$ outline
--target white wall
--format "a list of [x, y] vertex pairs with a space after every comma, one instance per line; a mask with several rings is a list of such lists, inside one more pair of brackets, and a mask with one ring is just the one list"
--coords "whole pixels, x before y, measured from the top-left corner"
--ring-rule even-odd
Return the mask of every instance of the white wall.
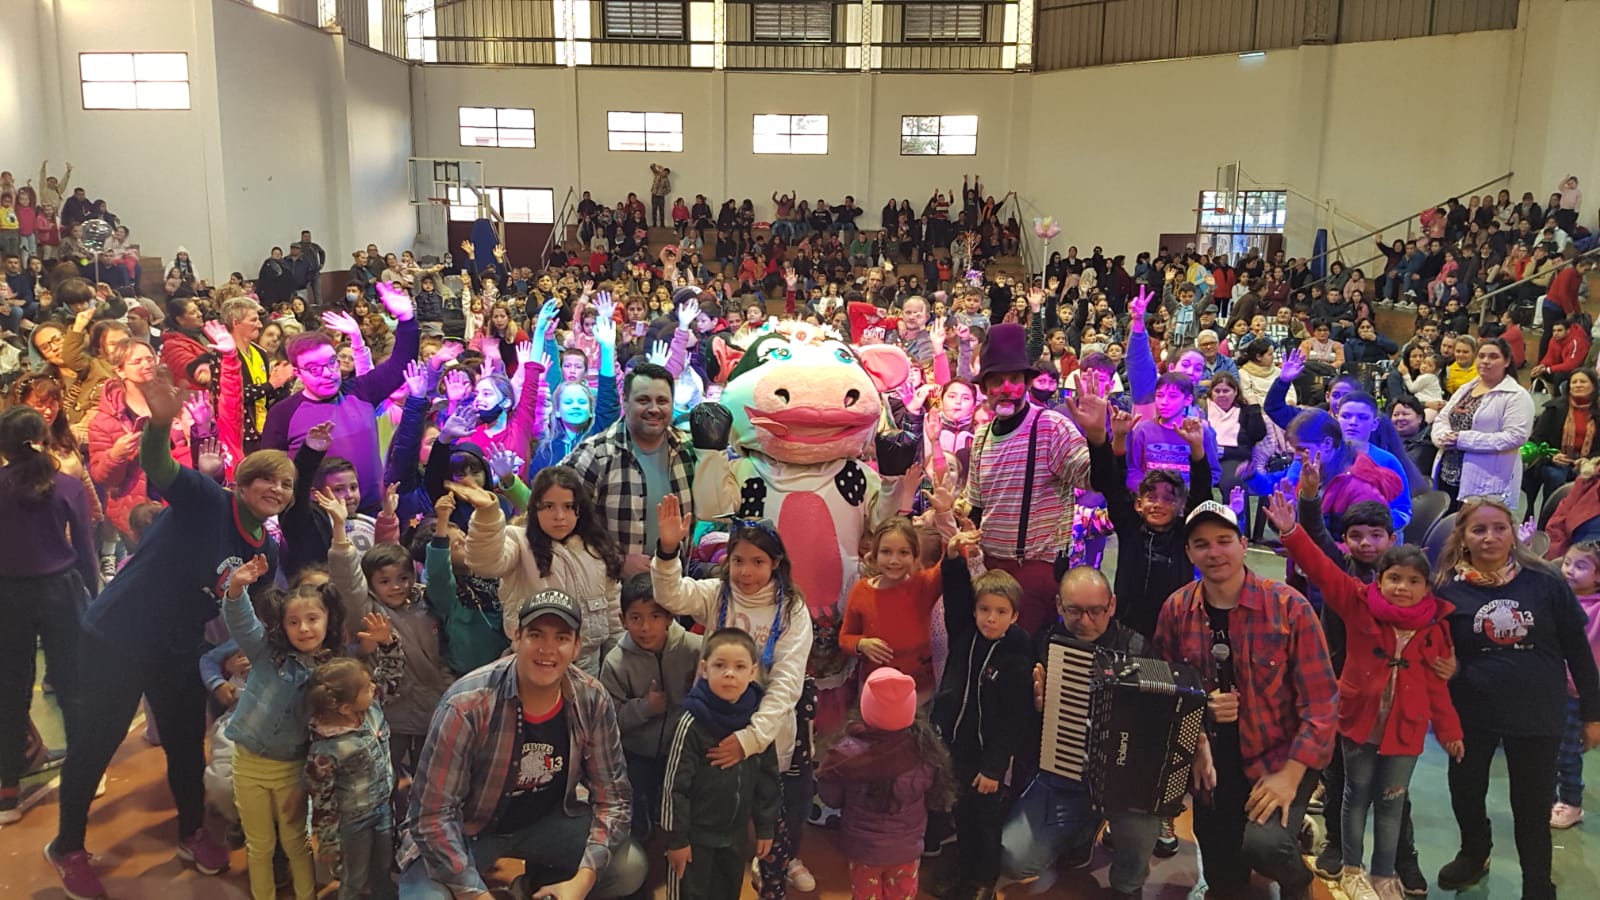
[[[345, 151], [334, 138], [335, 119], [343, 115], [343, 73], [335, 43], [324, 33], [228, 0], [215, 3], [215, 46], [219, 65], [217, 83], [220, 111], [226, 218], [219, 225], [226, 230], [229, 266], [253, 278], [273, 245], [287, 249], [304, 227], [317, 235], [336, 234], [335, 194], [350, 187], [343, 182]], [[337, 248], [321, 242], [331, 253]]]
[[348, 187], [352, 208], [355, 240], [376, 242], [380, 247], [402, 249], [411, 245], [417, 233], [417, 212], [408, 202], [407, 158], [412, 154], [412, 120], [409, 65], [359, 45], [345, 44], [345, 106], [348, 135]]
[[[9, 76], [0, 80], [0, 135], [4, 136], [4, 149], [0, 156], [0, 169], [11, 170], [19, 187], [31, 180], [38, 184], [38, 165], [49, 153], [51, 145], [47, 115], [46, 84], [54, 80], [45, 78], [39, 26], [39, 9], [44, 0], [10, 0], [0, 32], [0, 59], [6, 60]], [[52, 174], [59, 176], [62, 160], [58, 157]]]

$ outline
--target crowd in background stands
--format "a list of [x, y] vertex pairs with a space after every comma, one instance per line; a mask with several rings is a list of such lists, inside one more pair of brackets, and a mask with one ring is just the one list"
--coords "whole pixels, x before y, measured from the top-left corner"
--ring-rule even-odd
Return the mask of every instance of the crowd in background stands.
[[[652, 822], [666, 830], [674, 878], [746, 878], [742, 824], [721, 855], [662, 769], [687, 740], [679, 708], [710, 724], [700, 746], [716, 765], [746, 765], [758, 789], [721, 812], [754, 820], [763, 898], [816, 887], [799, 854], [814, 776], [844, 810], [846, 833], [893, 813], [897, 834], [936, 833], [953, 797], [957, 868], [939, 896], [988, 900], [1001, 873], [1028, 878], [1093, 848], [1101, 817], [1085, 807], [1071, 832], [1044, 813], [1059, 784], [1032, 776], [1024, 717], [962, 716], [969, 701], [1026, 708], [1032, 663], [1052, 630], [1201, 666], [1218, 631], [1249, 647], [1242, 695], [1208, 673], [1216, 750], [1196, 771], [1240, 809], [1198, 804], [1195, 826], [1212, 886], [1233, 889], [1253, 866], [1301, 897], [1312, 881], [1292, 846], [1297, 828], [1244, 826], [1244, 800], [1298, 822], [1326, 766], [1329, 817], [1349, 797], [1359, 825], [1318, 857], [1317, 871], [1387, 898], [1426, 889], [1413, 849], [1395, 845], [1403, 797], [1373, 797], [1366, 739], [1387, 741], [1387, 710], [1357, 735], [1335, 707], [1384, 692], [1364, 663], [1343, 669], [1343, 633], [1325, 636], [1301, 595], [1243, 569], [1245, 534], [1295, 541], [1296, 522], [1346, 539], [1354, 575], [1406, 569], [1470, 615], [1450, 617], [1449, 640], [1476, 647], [1486, 619], [1538, 653], [1422, 656], [1408, 679], [1461, 668], [1428, 710], [1448, 751], [1463, 853], [1438, 876], [1447, 888], [1481, 879], [1489, 854], [1482, 807], [1494, 746], [1506, 741], [1526, 897], [1551, 897], [1549, 826], [1576, 822], [1582, 749], [1600, 740], [1600, 687], [1572, 588], [1592, 603], [1600, 582], [1560, 576], [1509, 537], [1523, 490], [1550, 511], [1551, 559], [1600, 536], [1588, 283], [1593, 243], [1574, 178], [1545, 206], [1481, 197], [1429, 211], [1421, 238], [1393, 243], [1381, 272], [1188, 247], [1126, 256], [1053, 254], [1038, 280], [988, 265], [1019, 237], [980, 185], [884, 209], [877, 240], [866, 239], [854, 201], [812, 206], [775, 194], [780, 216], [763, 228], [749, 205], [671, 204], [670, 170], [656, 166], [649, 211], [635, 194], [611, 210], [583, 195], [577, 244], [527, 262], [468, 242], [448, 265], [368, 247], [355, 252], [341, 297], [316, 295], [326, 253], [307, 232], [250, 278], [209, 285], [179, 253], [160, 299], [126, 295], [74, 259], [36, 259], [34, 244], [6, 256], [15, 337], [9, 405], [0, 427], [3, 544], [38, 548], [0, 563], [0, 630], [27, 645], [39, 634], [68, 731], [59, 834], [47, 852], [74, 897], [104, 894], [84, 840], [91, 797], [142, 694], [162, 735], [179, 819], [180, 853], [209, 875], [228, 867], [204, 810], [240, 822], [255, 896], [270, 896], [273, 846], [283, 847], [297, 895], [310, 896], [314, 874], [298, 784], [312, 787], [310, 821], [319, 853], [343, 846], [346, 879], [388, 885], [389, 854], [400, 853], [403, 896], [473, 895], [497, 856], [524, 856], [561, 900], [638, 888]], [[891, 424], [866, 453], [901, 504], [876, 524], [846, 634], [812, 621], [791, 589], [781, 535], [768, 523], [738, 523], [702, 545], [689, 531], [696, 460], [728, 448], [704, 414], [730, 376], [731, 355], [772, 328], [828, 324], [854, 349], [893, 344], [911, 361], [910, 378], [886, 396]], [[861, 684], [860, 727], [810, 746], [806, 661], [822, 647], [904, 672], [911, 684]], [[1178, 852], [1170, 821], [1109, 811], [1117, 835], [1111, 882], [1123, 899], [1142, 891], [1150, 857]], [[5, 667], [0, 818], [16, 819], [31, 672]], [[919, 850], [878, 836], [847, 848], [854, 871], [914, 893]], [[726, 648], [761, 684], [708, 698], [675, 613], [703, 625], [707, 666]], [[1437, 624], [1394, 609], [1417, 601], [1400, 586], [1390, 607], [1353, 606], [1352, 649]], [[1443, 547], [1399, 559], [1367, 552], [1412, 524], [1459, 508]], [[1359, 595], [1300, 554], [1290, 578], [1314, 597]], [[850, 786], [887, 775], [912, 793], [885, 807]], [[1368, 804], [1383, 824], [1369, 882], [1360, 841]], [[1473, 594], [1482, 587], [1516, 589], [1528, 619]], [[915, 649], [935, 642], [939, 595], [950, 652], [937, 666]], [[1111, 534], [1123, 549], [1112, 582], [1094, 571]], [[641, 683], [629, 650], [673, 657]], [[387, 815], [396, 770], [411, 789], [399, 821]], [[1385, 335], [1373, 313], [1386, 303], [1410, 333]], [[1218, 619], [1194, 611], [1224, 594], [1243, 604]], [[890, 602], [914, 605], [913, 626], [872, 612]], [[1265, 608], [1294, 620], [1294, 641], [1256, 617]], [[671, 220], [680, 242], [652, 248], [648, 229]], [[513, 694], [534, 709], [485, 727]], [[1490, 702], [1514, 681], [1538, 702]], [[750, 623], [755, 642], [722, 634], [730, 620]], [[1422, 740], [1408, 732], [1397, 753], [1415, 758]], [[338, 666], [352, 647], [375, 668]], [[1336, 720], [1348, 746], [1329, 760]], [[939, 730], [919, 731], [918, 700]], [[551, 753], [573, 764], [555, 781]], [[1539, 410], [1522, 377], [1549, 397]]]

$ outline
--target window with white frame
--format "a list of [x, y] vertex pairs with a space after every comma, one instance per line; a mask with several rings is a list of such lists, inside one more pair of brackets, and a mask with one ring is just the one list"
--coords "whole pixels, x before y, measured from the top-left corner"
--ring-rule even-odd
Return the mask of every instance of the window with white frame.
[[186, 53], [79, 53], [83, 109], [189, 110], [191, 106]]
[[407, 59], [428, 63], [437, 62], [437, 31], [435, 9], [435, 0], [405, 0], [404, 15], [404, 27]]
[[679, 113], [654, 112], [608, 111], [608, 149], [612, 151], [651, 152], [683, 152], [683, 115]]
[[821, 155], [828, 153], [828, 115], [817, 115], [758, 114], [754, 116], [753, 141], [753, 152], [757, 154]]
[[920, 2], [903, 5], [903, 36], [906, 41], [979, 41], [983, 40], [984, 5], [976, 3]]
[[768, 2], [754, 3], [752, 11], [752, 38], [756, 41], [787, 42], [827, 42], [833, 39], [833, 13], [832, 4], [823, 0], [789, 0], [789, 2]]
[[977, 115], [902, 116], [901, 155], [975, 155], [978, 120]]
[[459, 107], [460, 146], [535, 149], [536, 143], [534, 109], [520, 108]]
[[[545, 188], [491, 187], [477, 189], [497, 212], [498, 211], [506, 223], [553, 224], [555, 217], [553, 189]], [[449, 220], [455, 222], [471, 222], [478, 218], [478, 197], [471, 189], [450, 187], [446, 191], [449, 204]]]
[[610, 39], [645, 40], [683, 40], [685, 36], [685, 4], [679, 0], [604, 0], [602, 8], [605, 36]]

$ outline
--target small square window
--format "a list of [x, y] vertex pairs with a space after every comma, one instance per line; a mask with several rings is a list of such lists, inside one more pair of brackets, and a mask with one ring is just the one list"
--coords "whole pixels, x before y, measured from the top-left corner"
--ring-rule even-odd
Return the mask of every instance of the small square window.
[[523, 108], [458, 107], [459, 142], [461, 146], [532, 149], [536, 147], [534, 110]]
[[933, 116], [902, 116], [901, 155], [975, 155], [978, 119], [975, 115], [937, 115]]
[[614, 151], [637, 152], [683, 152], [683, 114], [677, 113], [610, 111], [608, 115], [608, 149]]
[[612, 39], [680, 41], [685, 37], [685, 3], [680, 0], [605, 0], [602, 5], [605, 38]]
[[918, 2], [905, 4], [903, 8], [903, 38], [908, 41], [983, 41], [984, 5], [975, 3]]
[[191, 106], [186, 53], [80, 53], [80, 77], [83, 108], [90, 109], [188, 110]]
[[778, 115], [767, 114], [754, 116], [753, 141], [753, 153], [762, 154], [822, 155], [827, 154], [828, 134], [828, 117], [824, 115]]
[[760, 2], [752, 5], [752, 36], [755, 41], [770, 42], [827, 42], [833, 40], [833, 5], [825, 0], [787, 0], [787, 2]]

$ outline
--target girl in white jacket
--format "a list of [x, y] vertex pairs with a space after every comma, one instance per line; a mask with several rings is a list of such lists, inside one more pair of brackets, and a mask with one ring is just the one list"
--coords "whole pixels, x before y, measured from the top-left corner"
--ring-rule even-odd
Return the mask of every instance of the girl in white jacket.
[[801, 721], [808, 730], [810, 714], [797, 718], [797, 707], [815, 707], [815, 689], [807, 689], [806, 666], [812, 643], [812, 622], [806, 603], [792, 579], [789, 560], [772, 522], [737, 520], [729, 537], [724, 573], [721, 579], [684, 579], [679, 555], [693, 527], [693, 517], [682, 514], [678, 497], [669, 493], [657, 508], [659, 545], [650, 567], [656, 603], [671, 613], [690, 616], [710, 630], [733, 626], [749, 632], [761, 650], [759, 662], [766, 693], [747, 727], [731, 735], [709, 755], [713, 764], [730, 765], [775, 745], [783, 777], [784, 806], [770, 855], [759, 863], [759, 891], [763, 900], [782, 900], [790, 883], [802, 891], [814, 889], [815, 881], [798, 859], [799, 841], [810, 806], [813, 784], [809, 734], [801, 735]]
[[539, 471], [531, 485], [530, 527], [507, 525], [497, 497], [488, 490], [455, 481], [446, 485], [457, 497], [475, 506], [466, 538], [466, 564], [474, 575], [500, 579], [500, 596], [505, 632], [514, 641], [518, 618], [523, 603], [541, 591], [556, 588], [579, 602], [583, 610], [579, 652], [573, 664], [596, 678], [605, 655], [623, 634], [620, 604], [621, 550], [594, 505], [592, 492], [573, 468], [550, 466]]

